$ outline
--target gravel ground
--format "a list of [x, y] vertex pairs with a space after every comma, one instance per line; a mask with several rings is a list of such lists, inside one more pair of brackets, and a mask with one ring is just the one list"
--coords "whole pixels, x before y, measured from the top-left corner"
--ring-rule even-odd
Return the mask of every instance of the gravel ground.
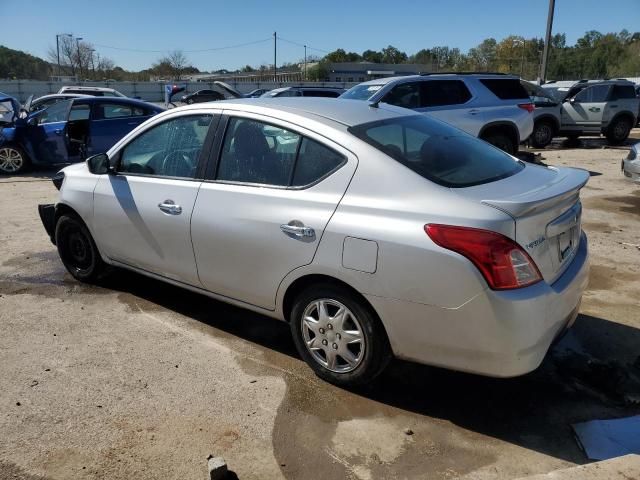
[[284, 324], [128, 272], [116, 272], [99, 288], [79, 284], [65, 272], [37, 217], [36, 204], [55, 201], [56, 191], [48, 179], [53, 172], [34, 173], [18, 178], [0, 178], [3, 217], [0, 221], [0, 322], [3, 328], [0, 347], [0, 479], [205, 479], [207, 454], [223, 456], [239, 479], [416, 478], [510, 479], [589, 462], [574, 441], [570, 423], [640, 413], [640, 388], [632, 372], [640, 373], [640, 310], [637, 293], [640, 289], [640, 187], [625, 180], [620, 173], [620, 160], [627, 152], [623, 149], [603, 149], [604, 141], [593, 139], [574, 147], [558, 141], [541, 153], [543, 163], [587, 168], [593, 176], [583, 191], [584, 228], [589, 236], [592, 259], [591, 282], [574, 329], [556, 346], [538, 370], [521, 378], [505, 380], [490, 379], [396, 361], [377, 383], [361, 391], [341, 390], [318, 380], [298, 357]]

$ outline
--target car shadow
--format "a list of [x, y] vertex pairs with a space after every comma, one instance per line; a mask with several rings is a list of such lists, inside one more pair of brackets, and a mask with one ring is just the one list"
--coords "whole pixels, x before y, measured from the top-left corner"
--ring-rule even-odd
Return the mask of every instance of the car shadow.
[[[575, 441], [571, 424], [593, 419], [621, 417], [640, 413], [640, 361], [638, 347], [640, 343], [640, 330], [614, 321], [583, 314], [579, 316], [572, 330], [553, 347], [539, 368], [527, 375], [510, 379], [490, 378], [395, 360], [375, 382], [365, 388], [349, 390], [339, 389], [319, 381], [308, 384], [309, 371], [299, 358], [291, 338], [288, 324], [132, 273], [118, 270], [104, 281], [104, 287], [122, 292], [120, 301], [137, 305], [145, 301], [149, 307], [162, 307], [212, 327], [231, 337], [285, 356], [286, 369], [277, 364], [281, 371], [293, 368], [297, 373], [286, 381], [304, 383], [295, 387], [306, 391], [305, 395], [319, 395], [318, 389], [324, 390], [335, 400], [357, 405], [365, 411], [374, 411], [373, 416], [385, 413], [384, 409], [399, 410], [411, 415], [445, 420], [465, 429], [569, 462], [580, 464], [589, 462]], [[287, 405], [287, 412], [293, 411], [294, 405]], [[317, 406], [304, 408], [325, 408], [317, 401]]]

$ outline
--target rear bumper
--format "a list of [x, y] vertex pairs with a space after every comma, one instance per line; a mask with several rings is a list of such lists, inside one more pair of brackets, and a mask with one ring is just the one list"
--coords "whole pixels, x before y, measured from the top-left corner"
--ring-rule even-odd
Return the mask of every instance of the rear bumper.
[[49, 236], [52, 243], [55, 244], [55, 204], [39, 204], [38, 209], [39, 215], [46, 231]]
[[501, 291], [485, 290], [462, 306], [452, 309], [374, 296], [366, 296], [380, 316], [387, 331], [394, 354], [398, 357], [417, 362], [463, 371], [497, 377], [511, 377], [528, 373], [539, 366], [555, 338], [571, 325], [577, 316], [582, 295], [587, 285], [589, 265], [587, 239], [583, 232], [578, 251], [570, 266], [553, 284], [542, 282], [519, 290]]

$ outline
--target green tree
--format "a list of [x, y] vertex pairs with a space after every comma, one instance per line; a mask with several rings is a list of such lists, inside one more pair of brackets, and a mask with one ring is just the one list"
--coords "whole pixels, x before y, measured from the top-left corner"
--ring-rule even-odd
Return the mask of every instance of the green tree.
[[396, 64], [403, 63], [407, 61], [408, 57], [406, 53], [401, 51], [395, 47], [391, 45], [387, 47], [382, 49], [382, 62], [385, 63]]

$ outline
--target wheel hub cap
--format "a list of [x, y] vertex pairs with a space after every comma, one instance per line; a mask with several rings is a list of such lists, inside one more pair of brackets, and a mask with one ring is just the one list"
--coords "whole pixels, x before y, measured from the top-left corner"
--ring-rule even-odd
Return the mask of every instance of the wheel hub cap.
[[10, 147], [0, 148], [0, 170], [9, 173], [18, 171], [22, 166], [24, 161], [22, 156], [20, 152]]
[[316, 362], [331, 371], [339, 373], [346, 373], [355, 369], [361, 362], [364, 356], [365, 348], [365, 341], [361, 325], [354, 314], [342, 303], [332, 299], [320, 299], [314, 301], [307, 306], [302, 316], [301, 322], [303, 337], [306, 347]]

